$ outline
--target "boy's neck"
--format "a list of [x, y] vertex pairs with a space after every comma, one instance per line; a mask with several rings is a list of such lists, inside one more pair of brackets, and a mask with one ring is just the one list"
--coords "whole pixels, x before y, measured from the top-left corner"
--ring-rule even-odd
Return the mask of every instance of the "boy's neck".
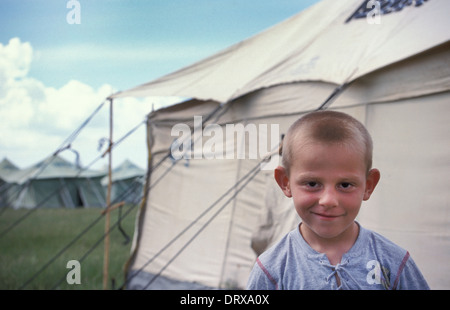
[[359, 226], [355, 221], [351, 226], [341, 234], [333, 238], [323, 238], [319, 236], [309, 229], [306, 225], [300, 224], [299, 229], [301, 234], [306, 242], [317, 252], [326, 254], [330, 264], [335, 265], [341, 262], [342, 256], [349, 251], [356, 241], [359, 234]]

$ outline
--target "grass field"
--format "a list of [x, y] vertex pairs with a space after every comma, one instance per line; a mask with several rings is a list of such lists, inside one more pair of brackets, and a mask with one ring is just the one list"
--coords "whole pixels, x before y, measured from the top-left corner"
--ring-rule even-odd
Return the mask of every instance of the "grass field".
[[[103, 270], [105, 217], [101, 215], [101, 209], [94, 208], [90, 209], [77, 208], [79, 209], [39, 209], [28, 214], [29, 210], [0, 210], [0, 289], [24, 289], [28, 290], [45, 289], [82, 290], [103, 289]], [[116, 226], [111, 229], [110, 238], [109, 289], [116, 288], [124, 283], [124, 265], [130, 255], [131, 241], [124, 245], [126, 239]], [[132, 239], [134, 230], [135, 217], [138, 206], [123, 206], [122, 215], [128, 212], [127, 216], [123, 218], [121, 226], [128, 236]], [[81, 284], [67, 284], [66, 277], [73, 268], [66, 268], [69, 260], [79, 260], [81, 269], [80, 276]], [[116, 224], [119, 217], [119, 211], [114, 209], [111, 213], [111, 227]], [[89, 226], [93, 226], [70, 246], [67, 246]], [[17, 225], [4, 234], [4, 231], [23, 217]]]

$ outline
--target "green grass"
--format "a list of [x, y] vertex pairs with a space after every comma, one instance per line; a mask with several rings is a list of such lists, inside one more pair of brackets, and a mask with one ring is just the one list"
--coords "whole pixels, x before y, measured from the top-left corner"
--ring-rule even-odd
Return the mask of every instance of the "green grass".
[[[105, 217], [100, 215], [101, 209], [80, 209], [39, 209], [32, 212], [16, 226], [4, 234], [3, 233], [6, 229], [29, 212], [29, 210], [0, 210], [0, 289], [45, 289], [82, 290], [103, 289], [103, 273]], [[125, 238], [116, 227], [110, 232], [110, 249], [108, 289], [113, 288], [111, 282], [115, 281], [116, 288], [124, 283], [124, 266], [130, 255], [131, 242], [124, 244]], [[79, 260], [81, 268], [81, 284], [68, 284], [65, 277], [72, 269], [66, 267], [69, 260]], [[136, 205], [122, 221], [122, 227], [129, 237], [133, 237], [135, 217], [138, 208]], [[96, 220], [101, 216], [101, 218], [81, 237], [58, 257], [58, 253], [62, 250]], [[119, 211], [114, 209], [111, 213], [111, 228], [117, 222]], [[123, 206], [122, 215], [128, 211], [131, 206]], [[53, 261], [43, 271], [36, 275], [49, 261]], [[23, 287], [26, 282], [30, 283]]]

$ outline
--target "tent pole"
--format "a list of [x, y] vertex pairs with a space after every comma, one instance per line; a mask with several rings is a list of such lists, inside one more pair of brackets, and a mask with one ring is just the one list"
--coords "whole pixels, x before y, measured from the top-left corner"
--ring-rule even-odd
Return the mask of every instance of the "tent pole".
[[106, 200], [105, 219], [105, 228], [104, 251], [103, 278], [103, 288], [104, 290], [108, 289], [108, 281], [109, 259], [109, 253], [110, 239], [109, 235], [110, 223], [110, 210], [111, 198], [112, 176], [112, 161], [113, 127], [113, 99], [110, 98], [110, 112], [109, 121], [110, 125], [109, 132], [108, 169], [108, 184]]

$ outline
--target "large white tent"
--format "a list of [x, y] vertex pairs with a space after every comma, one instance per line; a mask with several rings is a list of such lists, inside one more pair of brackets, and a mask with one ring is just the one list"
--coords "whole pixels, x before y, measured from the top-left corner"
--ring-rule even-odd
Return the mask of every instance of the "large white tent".
[[[110, 99], [132, 96], [164, 95], [189, 97], [193, 99], [150, 114], [148, 120], [149, 172], [144, 200], [135, 234], [134, 249], [128, 268], [128, 288], [244, 288], [256, 255], [299, 223], [291, 200], [284, 197], [273, 180], [272, 171], [260, 169], [259, 163], [264, 156], [261, 147], [255, 158], [250, 141], [255, 127], [259, 142], [270, 146], [277, 136], [285, 133], [290, 124], [304, 113], [321, 108], [336, 109], [352, 115], [364, 123], [372, 134], [374, 142], [374, 166], [381, 170], [382, 179], [371, 199], [364, 203], [358, 219], [363, 226], [379, 232], [408, 250], [421, 269], [433, 289], [450, 289], [450, 194], [447, 183], [450, 172], [450, 19], [450, 0], [384, 2], [380, 7], [367, 5], [369, 1], [357, 0], [340, 1], [325, 0], [261, 33], [193, 65], [133, 89], [115, 94]], [[177, 161], [169, 150], [179, 135], [172, 131], [187, 124], [193, 133], [193, 151]], [[220, 150], [231, 151], [233, 159], [220, 158]], [[228, 125], [236, 125], [230, 136], [221, 137]], [[239, 150], [247, 150], [243, 159], [239, 158]], [[246, 174], [257, 170], [257, 174], [245, 179]], [[271, 148], [264, 147], [266, 154]]]

